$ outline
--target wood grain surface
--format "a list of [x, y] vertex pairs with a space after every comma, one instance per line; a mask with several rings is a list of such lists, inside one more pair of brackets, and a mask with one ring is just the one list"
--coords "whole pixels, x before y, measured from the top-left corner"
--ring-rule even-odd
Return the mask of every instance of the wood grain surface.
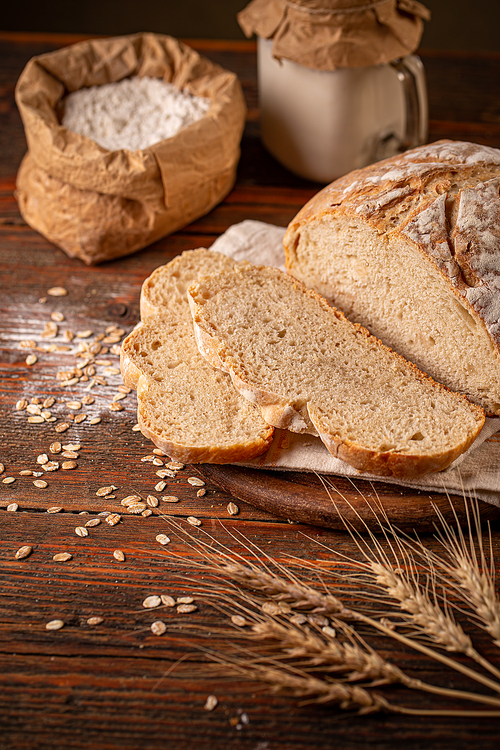
[[[89, 388], [90, 380], [64, 387], [56, 374], [74, 367], [78, 360], [73, 351], [45, 351], [53, 343], [64, 347], [64, 331], [92, 331], [91, 342], [113, 325], [127, 332], [138, 322], [140, 284], [153, 269], [186, 249], [209, 245], [233, 223], [250, 218], [286, 225], [318, 186], [288, 174], [262, 148], [259, 137], [254, 43], [192, 43], [212, 59], [240, 75], [249, 111], [236, 187], [214, 211], [182, 230], [129, 257], [91, 269], [71, 259], [24, 224], [14, 197], [16, 171], [26, 147], [21, 122], [14, 103], [14, 84], [29, 58], [77, 40], [73, 37], [0, 33], [0, 461], [6, 469], [0, 476], [0, 749], [130, 750], [241, 748], [252, 750], [298, 750], [371, 747], [375, 750], [497, 748], [499, 719], [378, 715], [360, 717], [333, 707], [308, 705], [289, 697], [271, 694], [255, 683], [212, 677], [202, 649], [224, 651], [235, 630], [222, 614], [196, 593], [207, 578], [193, 567], [200, 556], [188, 537], [173, 528], [172, 521], [197, 537], [226, 545], [236, 554], [248, 555], [244, 538], [281, 563], [295, 555], [306, 561], [329, 561], [328, 547], [350, 557], [358, 555], [355, 544], [344, 531], [290, 522], [238, 499], [237, 488], [221, 489], [207, 477], [206, 496], [199, 497], [187, 478], [200, 475], [197, 467], [185, 467], [158, 492], [160, 467], [142, 459], [151, 454], [152, 445], [132, 429], [136, 421], [134, 393], [120, 401], [123, 411], [110, 410], [121, 381], [116, 371], [118, 356], [106, 351], [97, 357], [111, 363], [95, 365], [104, 382]], [[500, 147], [500, 58], [468, 55], [423, 53], [428, 80], [431, 116], [430, 137], [466, 138]], [[466, 676], [450, 673], [426, 658], [380, 638], [381, 652], [415, 677], [462, 689], [472, 688]], [[80, 444], [76, 468], [44, 473], [36, 459], [41, 453], [61, 462], [60, 454], [50, 454], [51, 443]], [[198, 610], [185, 616], [169, 608], [145, 610], [142, 601], [150, 594], [194, 595]], [[119, 501], [129, 494], [179, 497], [178, 504], [160, 502], [149, 517], [128, 514]], [[19, 399], [44, 401], [48, 396], [57, 399], [50, 408], [56, 422], [30, 423], [26, 411], [15, 409]], [[434, 706], [435, 699], [391, 688], [385, 694], [415, 707]], [[500, 667], [497, 649], [483, 631], [474, 628], [474, 645]], [[54, 311], [65, 315], [55, 340], [41, 337]], [[27, 366], [24, 340], [36, 341], [37, 363]], [[38, 489], [24, 471], [42, 471], [48, 486]], [[80, 538], [74, 530], [96, 516], [102, 522]], [[119, 512], [122, 521], [111, 528], [100, 515], [104, 511]], [[500, 556], [500, 527], [492, 523], [492, 552]], [[149, 626], [159, 618], [168, 625], [164, 636], [154, 636]], [[112, 484], [118, 488], [110, 500], [96, 495], [98, 488]], [[78, 410], [68, 403], [90, 394], [95, 400]], [[213, 712], [203, 708], [208, 695], [215, 694], [220, 702]], [[67, 288], [67, 297], [52, 297], [46, 292], [55, 285]], [[61, 618], [66, 625], [59, 631], [46, 630], [46, 622]], [[16, 560], [15, 552], [23, 545], [32, 546], [31, 556]], [[59, 552], [69, 552], [73, 557], [63, 564], [52, 559]], [[172, 543], [164, 547], [156, 541], [157, 534], [169, 534]], [[431, 549], [439, 549], [439, 542], [430, 535], [423, 537]], [[198, 529], [185, 522], [190, 515], [202, 521]], [[68, 420], [69, 430], [58, 434], [56, 425]], [[230, 500], [239, 507], [237, 516], [227, 510]], [[118, 548], [126, 557], [121, 563], [112, 554]], [[104, 618], [99, 625], [88, 625], [91, 616]], [[447, 706], [461, 709], [464, 703], [448, 701]], [[74, 422], [80, 413], [88, 414], [84, 422]], [[63, 510], [47, 514], [54, 505]]]

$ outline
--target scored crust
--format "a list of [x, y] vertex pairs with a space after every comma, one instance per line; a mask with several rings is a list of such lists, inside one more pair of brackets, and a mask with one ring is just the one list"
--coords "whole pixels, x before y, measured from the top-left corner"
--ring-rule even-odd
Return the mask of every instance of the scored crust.
[[[287, 271], [319, 292], [335, 305], [433, 377], [453, 389], [464, 393], [491, 415], [500, 414], [500, 150], [471, 143], [440, 141], [407, 152], [346, 175], [323, 189], [306, 204], [288, 226], [284, 241]], [[434, 296], [449, 299], [449, 320], [463, 318], [463, 330], [475, 328], [472, 351], [461, 353], [453, 363], [454, 347], [445, 320], [432, 326]], [[469, 374], [471, 359], [482, 364], [482, 374]], [[406, 262], [406, 277], [393, 269]], [[390, 308], [384, 293], [393, 284]], [[438, 338], [444, 349], [441, 354], [433, 345]], [[423, 329], [427, 330], [427, 342], [421, 342]], [[418, 306], [424, 311], [419, 319], [415, 314]]]

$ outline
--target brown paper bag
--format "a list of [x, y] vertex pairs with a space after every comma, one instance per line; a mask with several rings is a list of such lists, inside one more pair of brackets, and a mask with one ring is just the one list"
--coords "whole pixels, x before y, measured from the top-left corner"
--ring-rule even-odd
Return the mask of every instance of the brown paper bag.
[[[246, 111], [241, 86], [236, 75], [223, 69], [171, 37], [149, 33], [86, 41], [31, 59], [17, 82], [16, 99], [24, 125], [29, 149], [18, 171], [16, 195], [22, 216], [28, 224], [70, 255], [92, 264], [131, 253], [182, 227], [211, 210], [230, 190], [234, 184]], [[132, 75], [157, 77], [193, 94], [211, 98], [211, 109], [202, 119], [184, 128], [172, 137], [143, 150], [111, 152], [90, 139], [72, 132], [61, 125], [59, 117], [64, 96], [81, 88], [115, 82]]]

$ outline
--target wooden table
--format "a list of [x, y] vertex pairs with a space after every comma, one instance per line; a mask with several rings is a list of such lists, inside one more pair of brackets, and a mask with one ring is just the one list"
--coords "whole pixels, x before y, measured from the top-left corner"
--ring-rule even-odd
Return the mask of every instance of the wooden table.
[[[239, 552], [243, 542], [229, 539], [228, 529], [244, 535], [280, 561], [292, 553], [310, 561], [327, 555], [317, 541], [354, 556], [357, 549], [346, 533], [286, 523], [237, 500], [239, 515], [231, 516], [226, 509], [232, 497], [209, 484], [203, 498], [186, 479], [197, 472], [188, 466], [164, 490], [178, 496], [181, 502], [155, 509], [149, 518], [127, 514], [119, 501], [127, 494], [154, 494], [157, 466], [140, 460], [153, 448], [133, 427], [135, 420], [135, 394], [124, 397], [121, 411], [109, 410], [121, 378], [111, 369], [104, 374], [107, 385], [64, 387], [55, 375], [75, 364], [75, 357], [60, 351], [38, 353], [38, 363], [26, 366], [27, 351], [18, 342], [33, 339], [47, 347], [52, 342], [39, 337], [52, 312], [65, 314], [59, 329], [91, 330], [94, 336], [112, 325], [128, 332], [138, 320], [140, 284], [151, 271], [184, 250], [209, 244], [233, 223], [250, 218], [285, 225], [318, 188], [281, 168], [260, 146], [254, 44], [249, 42], [193, 42], [194, 47], [240, 76], [249, 108], [236, 187], [217, 208], [185, 229], [132, 256], [90, 269], [52, 246], [22, 221], [13, 194], [17, 169], [26, 147], [22, 127], [14, 102], [14, 85], [28, 58], [78, 40], [68, 36], [0, 33], [0, 193], [1, 329], [0, 460], [14, 483], [0, 483], [0, 748], [93, 748], [246, 748], [250, 750], [356, 748], [366, 744], [373, 748], [497, 748], [500, 720], [457, 717], [425, 718], [382, 713], [364, 717], [329, 706], [302, 705], [296, 698], [268, 694], [260, 685], [231, 679], [211, 680], [200, 648], [224, 649], [228, 638], [217, 631], [228, 619], [199, 599], [196, 613], [178, 614], [172, 609], [148, 610], [141, 605], [146, 596], [156, 594], [189, 595], [203, 579], [188, 564], [198, 556], [181, 536], [164, 549], [155, 539], [159, 533], [171, 533], [165, 514], [181, 520], [193, 515], [202, 520], [202, 529]], [[443, 137], [470, 140], [500, 147], [500, 56], [423, 52], [430, 95], [430, 141]], [[383, 639], [384, 654], [413, 675], [446, 686], [470, 690], [469, 679], [450, 673], [429, 659]], [[59, 424], [71, 410], [66, 401], [91, 394], [95, 403], [84, 407], [88, 419], [57, 434], [52, 423], [28, 424], [26, 411], [16, 411], [17, 400], [57, 398], [51, 409]], [[63, 443], [81, 443], [76, 469], [43, 474], [47, 488], [34, 487], [34, 477], [20, 475], [21, 470], [38, 470], [37, 455], [49, 452], [49, 444], [58, 439]], [[104, 510], [122, 513], [121, 524], [92, 526], [87, 537], [76, 536], [74, 529]], [[498, 653], [482, 630], [474, 633], [477, 647], [500, 667]], [[420, 707], [433, 705], [434, 700], [420, 693], [410, 696], [402, 690], [402, 703]], [[115, 500], [95, 496], [100, 487], [117, 485]], [[155, 619], [164, 619], [169, 629], [156, 637], [149, 628]], [[500, 561], [500, 526], [493, 525], [493, 547]], [[21, 545], [32, 545], [33, 553], [23, 560], [14, 559]], [[56, 285], [67, 288], [67, 297], [51, 297], [46, 291]], [[212, 712], [203, 708], [208, 695], [215, 694], [220, 702]], [[46, 630], [46, 622], [61, 618], [66, 625], [59, 631]], [[183, 558], [173, 567], [167, 563], [169, 548]], [[51, 559], [59, 552], [71, 552], [72, 559], [63, 563]], [[104, 618], [100, 625], [88, 625], [91, 616]], [[125, 561], [112, 557], [115, 549], [123, 550]], [[116, 367], [116, 355], [100, 354]], [[52, 505], [63, 508], [59, 513], [46, 513]], [[12, 503], [19, 504], [16, 513], [5, 510]], [[465, 704], [451, 701], [446, 705], [460, 709]], [[88, 424], [97, 414], [103, 419], [99, 424]]]

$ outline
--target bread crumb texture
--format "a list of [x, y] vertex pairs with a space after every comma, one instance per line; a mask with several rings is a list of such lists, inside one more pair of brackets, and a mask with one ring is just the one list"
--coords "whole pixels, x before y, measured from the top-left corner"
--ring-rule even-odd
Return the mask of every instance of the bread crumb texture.
[[264, 416], [274, 426], [319, 435], [330, 452], [359, 469], [379, 475], [409, 477], [443, 469], [472, 444], [484, 422], [484, 412], [465, 398], [436, 383], [361, 327], [351, 322], [316, 293], [280, 270], [246, 264], [231, 271], [204, 279], [190, 288], [191, 306], [200, 349], [213, 364], [217, 363], [228, 372], [237, 388], [250, 400], [260, 405]]
[[344, 311], [349, 318], [366, 326], [371, 332], [438, 381], [467, 396], [491, 415], [500, 415], [500, 150], [472, 143], [439, 141], [356, 171], [332, 183], [316, 195], [291, 222], [284, 238], [288, 271]]

